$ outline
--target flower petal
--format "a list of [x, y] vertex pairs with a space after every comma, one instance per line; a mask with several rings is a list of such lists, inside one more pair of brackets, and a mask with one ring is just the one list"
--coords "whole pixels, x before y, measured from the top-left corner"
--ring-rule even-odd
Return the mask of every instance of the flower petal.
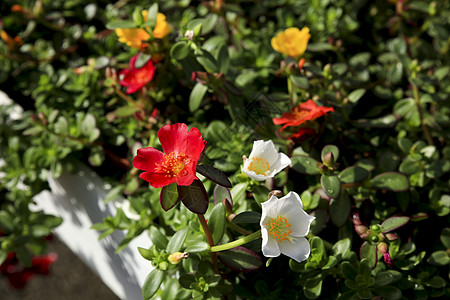
[[261, 229], [262, 239], [262, 251], [264, 256], [269, 257], [276, 257], [280, 255], [281, 253], [279, 246], [279, 245], [276, 240], [268, 236], [268, 232], [267, 229], [263, 228]]
[[205, 145], [203, 141], [202, 135], [198, 129], [194, 127], [192, 128], [191, 128], [187, 134], [185, 150], [185, 154], [187, 154], [191, 159], [195, 159], [195, 162], [197, 162], [201, 154], [205, 147]]
[[161, 128], [158, 132], [158, 136], [162, 147], [165, 153], [168, 154], [175, 152], [176, 154], [183, 153], [183, 155], [186, 150], [186, 140], [188, 133], [188, 126], [183, 123], [176, 123], [172, 125], [166, 125]]
[[135, 168], [145, 171], [153, 172], [155, 170], [157, 162], [158, 163], [162, 163], [164, 160], [164, 153], [154, 148], [150, 147], [145, 147], [147, 148], [142, 148], [137, 150], [137, 154], [134, 158], [132, 163]]
[[177, 181], [177, 178], [173, 177], [168, 177], [164, 174], [151, 172], [143, 172], [145, 173], [141, 173], [139, 177], [144, 180], [148, 182], [151, 186], [155, 188], [159, 188], [168, 185]]
[[307, 239], [303, 237], [298, 237], [300, 238], [295, 238], [291, 241], [284, 241], [280, 243], [278, 243], [278, 246], [281, 252], [282, 253], [300, 263], [308, 258], [310, 254], [310, 245]]
[[291, 164], [291, 160], [288, 156], [283, 153], [278, 153], [278, 157], [275, 163], [270, 166], [270, 174], [267, 175], [271, 177], [278, 173]]

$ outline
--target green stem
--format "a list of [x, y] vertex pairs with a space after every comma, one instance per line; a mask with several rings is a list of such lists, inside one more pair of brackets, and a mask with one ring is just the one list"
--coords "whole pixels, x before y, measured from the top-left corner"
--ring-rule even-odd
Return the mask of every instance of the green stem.
[[[205, 234], [208, 243], [213, 249], [214, 243], [211, 232], [208, 226], [203, 214], [197, 214], [199, 220]], [[217, 254], [215, 253], [211, 253], [211, 258], [213, 266], [214, 271], [217, 275], [219, 272], [217, 262]]]
[[295, 91], [295, 87], [292, 82], [290, 75], [287, 78], [288, 88], [290, 104], [290, 108], [292, 109], [297, 101], [297, 96]]
[[211, 247], [210, 249], [212, 253], [231, 249], [235, 247], [240, 246], [247, 243], [257, 239], [261, 237], [261, 230], [258, 231], [253, 233], [240, 239], [236, 240], [232, 242], [221, 245]]

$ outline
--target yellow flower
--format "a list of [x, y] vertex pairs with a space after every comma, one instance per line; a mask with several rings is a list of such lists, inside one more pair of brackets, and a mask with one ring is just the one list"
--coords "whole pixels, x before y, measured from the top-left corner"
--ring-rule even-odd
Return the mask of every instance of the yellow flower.
[[[151, 36], [144, 29], [139, 28], [135, 29], [116, 29], [115, 31], [118, 37], [120, 42], [124, 43], [133, 48], [139, 49], [147, 47], [147, 44], [143, 42], [148, 40]], [[161, 39], [168, 35], [172, 31], [169, 25], [166, 21], [166, 17], [163, 13], [158, 13], [157, 16], [156, 25], [153, 31], [153, 37]], [[141, 12], [144, 19], [144, 22], [147, 21], [148, 16], [148, 12], [145, 10]]]
[[309, 27], [304, 27], [300, 30], [295, 27], [291, 27], [282, 32], [278, 33], [277, 36], [273, 37], [271, 41], [271, 44], [274, 50], [292, 57], [298, 57], [302, 55], [305, 51], [307, 47], [308, 42], [311, 36], [309, 33]]

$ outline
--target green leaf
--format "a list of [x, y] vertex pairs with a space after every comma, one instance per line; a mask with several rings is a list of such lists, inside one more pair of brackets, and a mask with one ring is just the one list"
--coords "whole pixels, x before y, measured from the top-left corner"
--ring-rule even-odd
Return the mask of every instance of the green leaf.
[[353, 103], [357, 103], [364, 94], [365, 94], [366, 90], [364, 89], [359, 89], [352, 91], [348, 96], [349, 102]]
[[69, 135], [69, 124], [66, 118], [62, 116], [60, 116], [54, 126], [55, 126], [55, 132], [56, 134], [65, 135]]
[[149, 273], [144, 282], [142, 289], [142, 295], [144, 300], [148, 300], [153, 297], [153, 296], [158, 290], [164, 278], [164, 272], [158, 269], [155, 269]]
[[370, 159], [363, 159], [358, 161], [357, 161], [355, 165], [356, 166], [366, 169], [369, 172], [373, 171], [375, 168], [375, 164], [374, 160]]
[[213, 55], [205, 50], [203, 50], [201, 55], [196, 56], [197, 61], [202, 65], [207, 72], [212, 73], [218, 73], [218, 64], [216, 60]]
[[208, 207], [209, 203], [209, 199], [207, 193], [203, 184], [200, 180], [195, 180], [192, 184], [188, 186], [177, 186], [179, 198], [183, 203], [191, 212], [199, 214], [204, 214]]
[[321, 158], [323, 162], [324, 157], [330, 152], [332, 152], [334, 159], [335, 163], [338, 160], [340, 152], [339, 153], [339, 148], [334, 145], [328, 145], [324, 146], [321, 152]]
[[270, 191], [268, 188], [262, 185], [258, 186], [256, 186], [252, 187], [252, 191], [254, 199], [259, 203], [262, 203], [268, 200], [268, 195]]
[[32, 256], [26, 247], [20, 247], [15, 249], [15, 252], [20, 264], [26, 267], [31, 267], [32, 265]]
[[190, 51], [190, 49], [188, 43], [185, 41], [179, 41], [172, 46], [170, 50], [170, 56], [178, 60], [181, 60], [185, 58], [189, 55]]
[[347, 193], [343, 192], [339, 197], [330, 201], [329, 208], [330, 217], [332, 221], [337, 227], [341, 227], [348, 221], [351, 209], [351, 205], [350, 200]]
[[0, 228], [3, 233], [10, 233], [12, 232], [14, 228], [14, 224], [13, 219], [10, 213], [4, 210], [3, 210], [1, 211], [0, 212]]
[[450, 228], [444, 228], [440, 236], [440, 239], [443, 245], [448, 249], [450, 249]]
[[233, 186], [233, 187], [230, 192], [232, 196], [233, 202], [238, 203], [242, 203], [242, 201], [244, 201], [246, 197], [246, 193], [247, 185], [246, 183], [240, 183]]
[[343, 261], [341, 265], [341, 272], [346, 280], [354, 280], [358, 274], [354, 266], [347, 261]]
[[338, 175], [341, 182], [345, 184], [346, 183], [351, 183], [360, 182], [364, 180], [369, 176], [369, 172], [365, 169], [361, 167], [355, 166], [351, 166], [345, 169]]
[[402, 297], [402, 293], [400, 289], [396, 287], [390, 286], [382, 286], [384, 287], [374, 288], [373, 290], [376, 294], [380, 296], [385, 297], [385, 299], [394, 300], [401, 299]]
[[291, 164], [293, 169], [300, 173], [304, 174], [313, 175], [320, 174], [320, 170], [319, 170], [318, 166], [320, 163], [314, 159], [309, 157], [309, 156], [300, 155], [298, 156], [293, 156], [291, 159]]
[[170, 253], [176, 252], [181, 250], [188, 233], [188, 227], [184, 227], [176, 232], [172, 237], [168, 243], [167, 246], [167, 252]]
[[376, 266], [377, 260], [377, 250], [375, 246], [368, 242], [366, 240], [362, 245], [360, 249], [360, 256], [361, 260], [366, 259], [369, 261], [369, 265], [373, 268]]
[[332, 248], [333, 254], [335, 256], [339, 259], [344, 257], [350, 250], [351, 245], [351, 241], [349, 238], [345, 238], [345, 239], [340, 240], [334, 244]]
[[380, 174], [371, 179], [372, 185], [377, 188], [397, 192], [404, 191], [408, 190], [410, 186], [408, 178], [403, 174], [395, 172], [387, 172]]
[[318, 275], [312, 278], [308, 278], [305, 282], [303, 288], [304, 293], [307, 299], [316, 299], [320, 296], [322, 288], [323, 279], [321, 274]]
[[133, 21], [125, 20], [115, 20], [117, 21], [113, 21], [106, 24], [106, 28], [111, 30], [118, 29], [132, 28], [136, 28], [136, 26]]
[[152, 56], [149, 54], [147, 54], [140, 52], [135, 62], [134, 67], [137, 69], [139, 69], [145, 66], [151, 58]]
[[196, 84], [192, 90], [190, 95], [189, 102], [189, 108], [190, 112], [194, 112], [195, 111], [199, 108], [204, 97], [208, 89], [208, 87], [200, 83], [196, 83]]
[[152, 4], [148, 10], [146, 23], [151, 29], [155, 28], [157, 19], [157, 15], [159, 10], [158, 5], [156, 2]]
[[231, 188], [233, 186], [232, 185], [225, 173], [217, 169], [212, 166], [206, 165], [197, 165], [197, 172], [204, 176], [210, 180], [222, 186], [227, 188]]
[[141, 247], [138, 247], [138, 251], [142, 257], [150, 261], [152, 261], [154, 259], [154, 255], [152, 249], [145, 249]]
[[210, 247], [208, 243], [204, 241], [197, 241], [193, 242], [190, 242], [185, 250], [185, 252], [192, 253], [200, 253], [208, 250]]
[[167, 211], [175, 206], [179, 201], [179, 192], [177, 188], [177, 184], [176, 183], [172, 183], [172, 184], [165, 186], [161, 189], [160, 199], [160, 203], [162, 207], [165, 211]]
[[401, 273], [397, 271], [393, 270], [388, 270], [390, 271], [383, 271], [376, 274], [374, 286], [376, 287], [380, 287], [388, 285], [397, 281], [401, 279], [402, 277]]
[[48, 236], [51, 232], [51, 228], [47, 227], [48, 226], [36, 224], [31, 227], [31, 233], [33, 237], [37, 238], [44, 237]]
[[321, 185], [324, 191], [328, 196], [332, 198], [336, 198], [339, 196], [341, 189], [341, 183], [337, 175], [330, 175], [322, 174], [321, 179]]
[[433, 265], [440, 266], [444, 266], [449, 264], [450, 260], [450, 258], [446, 251], [440, 250], [432, 253], [430, 257], [428, 258], [428, 262]]
[[233, 205], [233, 201], [230, 190], [229, 189], [218, 184], [217, 184], [214, 189], [213, 195], [214, 197], [214, 204], [222, 203], [225, 199], [226, 200], [232, 208]]
[[218, 52], [217, 56], [217, 60], [219, 64], [219, 72], [226, 74], [228, 72], [230, 61], [228, 50], [226, 44], [222, 44], [219, 49]]
[[136, 106], [124, 106], [117, 108], [114, 112], [116, 116], [120, 118], [127, 117], [131, 116], [132, 115], [136, 112], [140, 110], [140, 108]]
[[328, 43], [322, 42], [324, 43], [309, 43], [307, 49], [308, 52], [318, 52], [327, 51], [331, 51], [334, 49], [332, 45]]
[[150, 238], [153, 243], [157, 248], [162, 250], [167, 248], [168, 240], [165, 234], [164, 234], [155, 226], [151, 226], [148, 232]]
[[220, 203], [213, 208], [209, 217], [208, 224], [210, 228], [213, 239], [215, 245], [219, 243], [221, 241], [226, 229], [226, 213], [224, 205]]
[[117, 185], [108, 192], [105, 197], [104, 200], [105, 203], [108, 203], [115, 200], [122, 195], [122, 194], [124, 190], [124, 186], [122, 185]]
[[228, 250], [217, 252], [218, 257], [221, 262], [226, 266], [232, 270], [237, 271], [251, 271], [255, 270], [259, 268], [263, 265], [263, 261], [257, 254], [250, 250], [240, 246]]
[[444, 287], [446, 285], [446, 281], [442, 278], [438, 276], [434, 276], [434, 277], [425, 280], [425, 285], [435, 289], [439, 289]]
[[235, 216], [232, 220], [233, 223], [259, 223], [261, 220], [261, 214], [257, 212], [251, 211], [245, 211]]
[[133, 10], [132, 16], [133, 22], [134, 22], [136, 26], [141, 26], [139, 25], [143, 24], [144, 20], [140, 7], [135, 7], [134, 12]]
[[309, 88], [309, 84], [307, 78], [303, 76], [296, 75], [292, 75], [289, 77], [294, 85], [303, 89], [307, 89]]
[[410, 218], [405, 216], [400, 217], [396, 216], [386, 219], [381, 225], [381, 229], [383, 233], [386, 233], [394, 230], [405, 225], [405, 224], [409, 222]]
[[8, 255], [8, 251], [1, 249], [0, 250], [0, 264], [1, 266], [6, 259], [7, 259]]

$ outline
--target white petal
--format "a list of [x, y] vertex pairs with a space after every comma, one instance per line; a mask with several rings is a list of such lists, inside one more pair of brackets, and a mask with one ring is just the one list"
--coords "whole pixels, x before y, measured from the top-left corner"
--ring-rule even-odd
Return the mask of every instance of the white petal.
[[264, 256], [269, 257], [276, 257], [280, 255], [281, 253], [279, 246], [276, 240], [271, 237], [268, 236], [268, 232], [266, 228], [262, 228], [261, 230], [262, 238], [262, 251]]
[[291, 235], [295, 237], [303, 237], [307, 235], [310, 229], [310, 226], [315, 217], [309, 215], [302, 209], [296, 213], [285, 217], [290, 221], [292, 231], [293, 231]]
[[291, 241], [284, 241], [280, 243], [278, 243], [278, 246], [281, 251], [281, 253], [289, 257], [290, 257], [300, 263], [308, 258], [310, 254], [310, 245], [307, 239], [303, 237], [299, 237], [301, 238], [296, 238]]
[[270, 165], [270, 171], [268, 175], [268, 176], [272, 177], [274, 176], [281, 171], [286, 167], [291, 164], [291, 160], [288, 156], [283, 153], [278, 153], [278, 157], [274, 164]]
[[266, 201], [261, 204], [262, 208], [262, 214], [260, 224], [261, 227], [265, 226], [267, 222], [266, 218], [273, 218], [277, 217], [279, 200], [277, 197], [272, 195], [270, 199]]
[[[246, 167], [245, 168], [245, 163], [244, 166], [242, 170], [247, 176], [253, 179], [258, 181], [262, 181], [272, 177], [267, 175], [257, 174], [256, 172], [248, 170], [248, 163]], [[246, 160], [249, 161], [249, 159]]]
[[253, 148], [249, 158], [250, 160], [253, 156], [254, 157], [264, 158], [269, 164], [270, 165], [274, 164], [278, 158], [278, 153], [272, 141], [271, 140], [267, 141], [266, 141], [259, 140], [254, 142]]

